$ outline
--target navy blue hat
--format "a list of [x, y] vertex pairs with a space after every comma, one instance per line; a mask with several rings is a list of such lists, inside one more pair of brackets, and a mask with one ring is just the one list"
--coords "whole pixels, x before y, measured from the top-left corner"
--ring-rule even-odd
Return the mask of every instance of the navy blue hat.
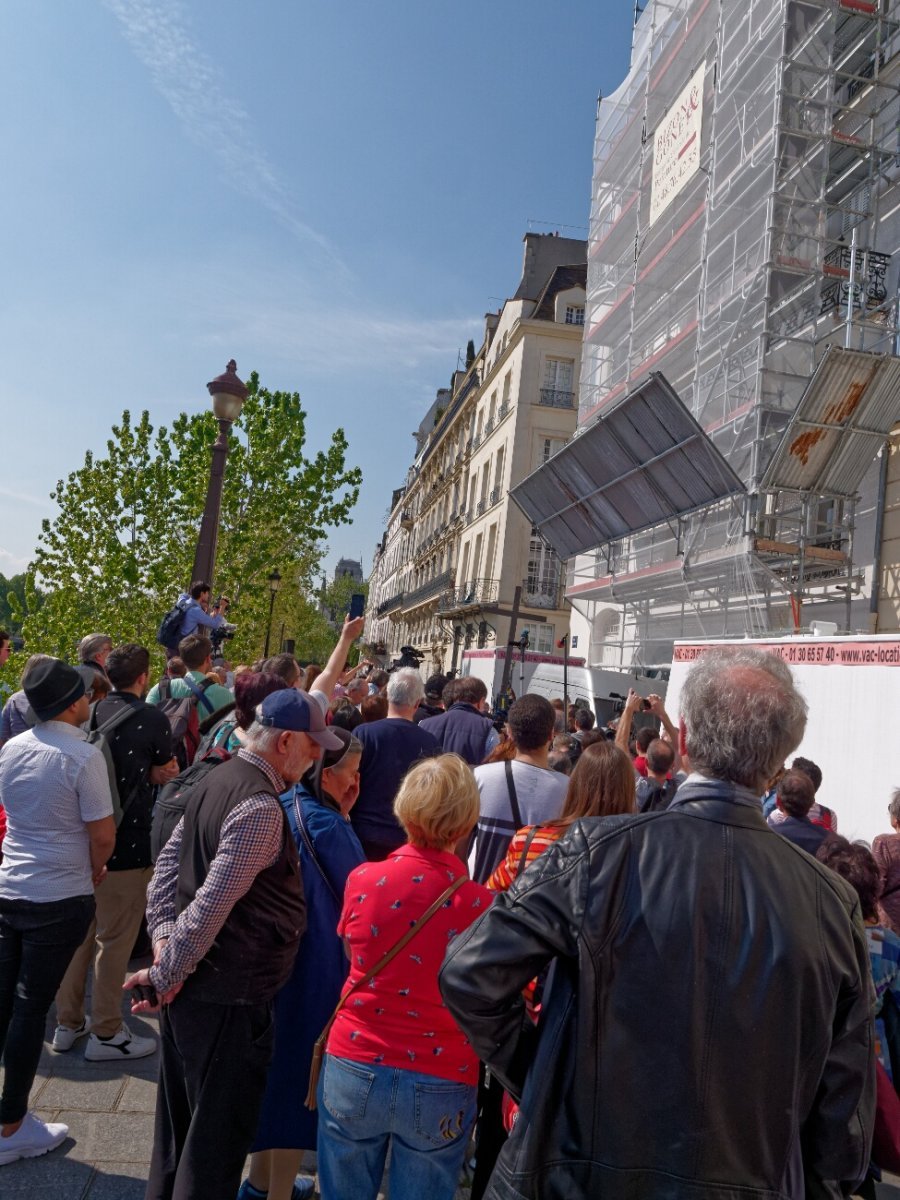
[[326, 726], [323, 713], [317, 702], [295, 688], [290, 687], [272, 693], [264, 698], [255, 710], [255, 719], [260, 725], [296, 732], [304, 732], [326, 750], [335, 750], [343, 748], [341, 740]]

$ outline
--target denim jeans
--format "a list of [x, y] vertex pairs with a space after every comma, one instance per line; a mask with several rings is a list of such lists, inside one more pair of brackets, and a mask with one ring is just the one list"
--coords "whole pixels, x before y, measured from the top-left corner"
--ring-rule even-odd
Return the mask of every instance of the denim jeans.
[[95, 900], [92, 894], [44, 903], [0, 898], [0, 1045], [3, 1049], [5, 1075], [0, 1107], [0, 1124], [14, 1123], [24, 1116], [41, 1053], [46, 1017], [72, 956], [84, 939], [95, 913]]
[[322, 1200], [375, 1200], [382, 1180], [388, 1148], [391, 1152], [389, 1192], [392, 1200], [454, 1200], [475, 1114], [476, 1087], [404, 1069], [359, 1063], [326, 1054], [318, 1092], [318, 1174]]

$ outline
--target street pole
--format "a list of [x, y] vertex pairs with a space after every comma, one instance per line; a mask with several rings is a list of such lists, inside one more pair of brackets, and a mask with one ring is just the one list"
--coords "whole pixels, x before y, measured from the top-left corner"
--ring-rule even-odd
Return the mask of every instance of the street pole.
[[237, 375], [235, 360], [230, 360], [224, 373], [207, 384], [213, 403], [213, 409], [220, 430], [212, 448], [210, 474], [206, 500], [200, 526], [191, 579], [191, 583], [204, 581], [212, 588], [214, 579], [217, 541], [225, 466], [228, 453], [228, 434], [233, 423], [240, 415], [248, 391]]
[[264, 660], [269, 657], [270, 642], [272, 627], [275, 599], [280, 586], [281, 577], [279, 572], [275, 569], [269, 574], [268, 578], [270, 593], [270, 606], [263, 655]]
[[526, 629], [521, 636], [520, 643], [521, 649], [520, 672], [520, 696], [524, 695], [525, 681], [525, 670], [526, 654], [529, 644], [529, 636]]
[[560, 645], [563, 651], [563, 675], [564, 697], [564, 709], [566, 728], [568, 730], [569, 712], [568, 689], [568, 670], [569, 648], [569, 635], [567, 632], [560, 641]]

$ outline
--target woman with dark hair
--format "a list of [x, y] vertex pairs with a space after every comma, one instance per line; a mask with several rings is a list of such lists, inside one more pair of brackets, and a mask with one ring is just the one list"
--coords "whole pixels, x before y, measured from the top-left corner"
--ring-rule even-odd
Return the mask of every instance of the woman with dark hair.
[[565, 832], [574, 821], [588, 817], [601, 817], [635, 812], [635, 773], [628, 755], [614, 744], [603, 739], [588, 745], [582, 752], [572, 772], [564, 806], [560, 816], [542, 825], [525, 827], [514, 835], [506, 856], [487, 881], [486, 886], [494, 891], [506, 891], [522, 869], [536, 859]]
[[270, 1200], [302, 1200], [313, 1193], [312, 1181], [304, 1177], [296, 1178], [303, 1150], [315, 1150], [317, 1141], [317, 1114], [304, 1106], [314, 1045], [338, 999], [348, 971], [348, 962], [337, 930], [347, 875], [366, 859], [348, 818], [359, 791], [359, 765], [363, 746], [350, 732], [332, 724], [331, 730], [343, 742], [340, 750], [326, 751], [297, 785], [280, 798], [298, 848], [307, 907], [307, 925], [291, 976], [275, 1000], [275, 1045], [251, 1160], [249, 1178], [239, 1191], [239, 1200], [254, 1200], [267, 1194]]
[[388, 699], [383, 693], [376, 693], [375, 695], [367, 696], [363, 699], [360, 705], [360, 711], [364, 724], [385, 719], [388, 714]]
[[267, 695], [290, 686], [275, 673], [248, 671], [243, 672], [235, 678], [233, 708], [222, 715], [219, 711], [206, 721], [202, 722], [200, 727], [203, 738], [195, 757], [201, 758], [214, 747], [224, 749], [230, 754], [236, 752], [241, 743], [241, 733], [251, 725], [256, 707]]

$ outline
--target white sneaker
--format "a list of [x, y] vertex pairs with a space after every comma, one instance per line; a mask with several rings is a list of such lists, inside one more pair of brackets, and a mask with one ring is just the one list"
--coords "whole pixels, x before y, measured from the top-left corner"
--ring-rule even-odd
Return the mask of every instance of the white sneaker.
[[52, 1040], [51, 1047], [53, 1051], [60, 1053], [69, 1051], [78, 1039], [89, 1034], [91, 1027], [91, 1018], [87, 1015], [78, 1028], [74, 1029], [61, 1024], [56, 1026]]
[[8, 1164], [22, 1158], [38, 1157], [54, 1149], [64, 1141], [69, 1131], [68, 1126], [62, 1123], [46, 1123], [29, 1111], [18, 1130], [9, 1137], [0, 1137], [0, 1165]]
[[119, 1033], [110, 1038], [101, 1038], [91, 1032], [85, 1051], [85, 1059], [89, 1061], [109, 1061], [135, 1059], [145, 1057], [155, 1053], [157, 1046], [156, 1039], [149, 1037], [142, 1037], [132, 1034], [124, 1023]]

